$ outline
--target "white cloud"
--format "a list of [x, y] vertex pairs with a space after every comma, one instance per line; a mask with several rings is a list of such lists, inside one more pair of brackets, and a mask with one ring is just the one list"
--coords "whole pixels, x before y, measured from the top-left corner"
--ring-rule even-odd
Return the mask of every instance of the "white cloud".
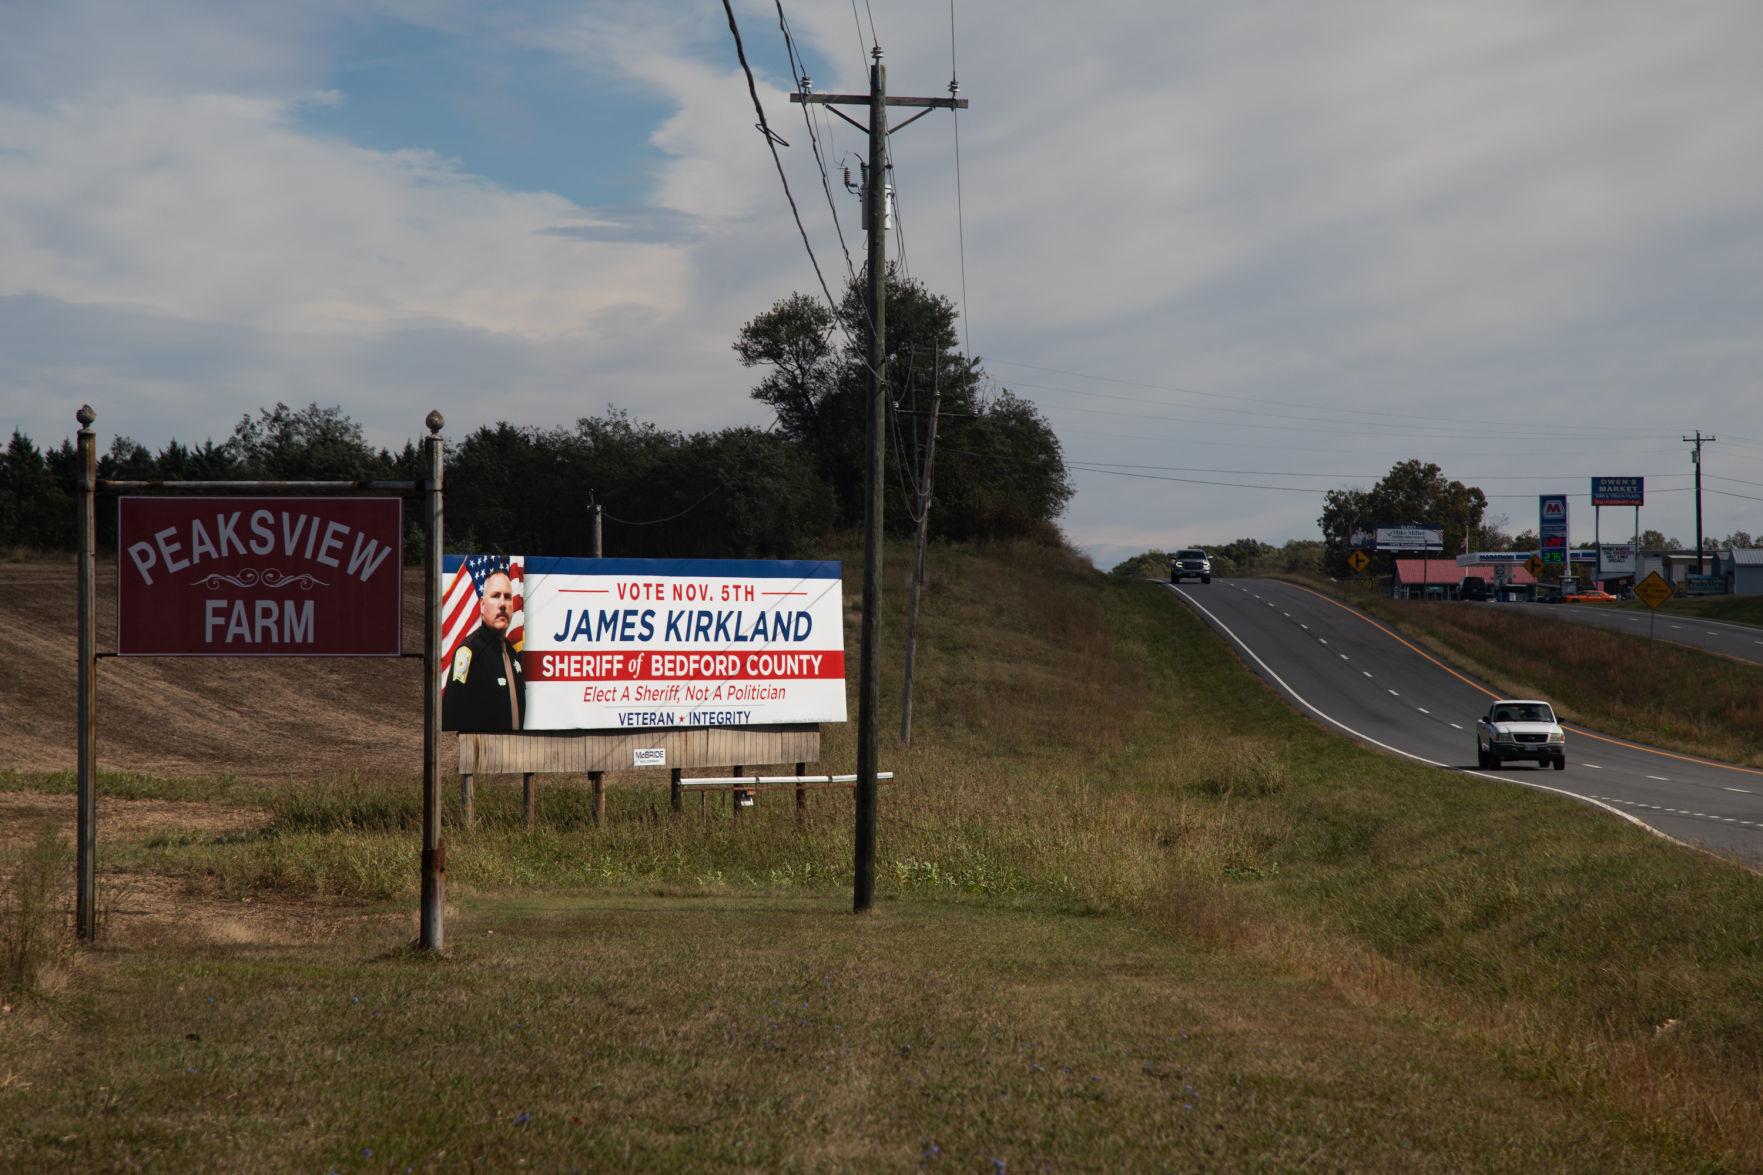
[[500, 190], [423, 151], [377, 153], [298, 133], [288, 125], [286, 104], [265, 99], [209, 95], [109, 103], [63, 103], [46, 112], [10, 107], [0, 112], [0, 131], [10, 148], [0, 172], [0, 196], [10, 213], [0, 225], [0, 247], [8, 257], [0, 292], [43, 294], [70, 302], [127, 305], [171, 316], [273, 329], [353, 331], [437, 320], [469, 329], [542, 337], [592, 333], [597, 317], [630, 305], [661, 311], [680, 304], [688, 261], [665, 247], [583, 241], [544, 232], [576, 221], [581, 213], [559, 197]]
[[[963, 236], [957, 235], [953, 119], [939, 111], [891, 140], [910, 265], [934, 291], [966, 296], [973, 348], [988, 358], [1285, 402], [1462, 418], [1493, 397], [1558, 424], [1621, 422], [1659, 447], [1687, 428], [1743, 437], [1761, 385], [1763, 295], [1763, 75], [1753, 65], [1763, 9], [1735, 1], [1671, 9], [1638, 2], [1186, 5], [1122, 3], [958, 11]], [[454, 420], [558, 424], [616, 401], [671, 427], [711, 427], [759, 417], [727, 346], [741, 322], [790, 291], [816, 289], [718, 9], [619, 2], [484, 10], [457, 0], [298, 4], [73, 0], [26, 9], [0, 49], [0, 296], [0, 333], [21, 341], [0, 364], [0, 408], [30, 432], [58, 438], [72, 409], [37, 416], [44, 395], [131, 397], [187, 438], [275, 400], [337, 402], [396, 441], [433, 401]], [[455, 37], [462, 55], [484, 38], [557, 53], [600, 83], [669, 109], [646, 133], [661, 156], [641, 208], [584, 209], [552, 194], [517, 192], [424, 150], [372, 151], [300, 129], [299, 103], [336, 100], [329, 68], [363, 26], [391, 16]], [[1320, 504], [1305, 497], [1086, 478], [1066, 526], [1079, 541], [1168, 543], [1311, 534]], [[835, 293], [846, 273], [767, 2], [735, 6], [798, 206]], [[1153, 463], [1211, 450], [1239, 468], [1276, 468], [1279, 452], [1234, 446], [1302, 436], [1118, 418], [1113, 440], [1073, 434], [1066, 454]], [[875, 12], [894, 94], [943, 95], [951, 65], [944, 0], [904, 0]], [[837, 4], [789, 7], [821, 92], [863, 90], [871, 32]], [[1445, 446], [1396, 431], [1310, 441], [1380, 471], [1412, 451]], [[1509, 474], [1560, 456], [1491, 450], [1466, 473]], [[826, 117], [818, 123], [834, 169], [863, 145], [856, 130]], [[1763, 483], [1763, 462], [1735, 443], [1714, 458]], [[857, 206], [834, 175], [831, 189], [854, 250]]]

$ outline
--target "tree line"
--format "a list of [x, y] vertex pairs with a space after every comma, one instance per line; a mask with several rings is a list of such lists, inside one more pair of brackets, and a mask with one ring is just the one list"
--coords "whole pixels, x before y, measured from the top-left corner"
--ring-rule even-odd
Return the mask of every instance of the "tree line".
[[[795, 557], [813, 553], [831, 534], [862, 525], [866, 312], [855, 280], [836, 310], [794, 294], [745, 325], [733, 346], [742, 364], [764, 371], [752, 395], [775, 411], [775, 425], [689, 433], [662, 429], [613, 408], [567, 427], [519, 426], [505, 422], [479, 427], [446, 449], [446, 543], [451, 552], [589, 555], [596, 507], [601, 515], [605, 554], [634, 557]], [[980, 362], [957, 352], [954, 305], [909, 279], [890, 272], [886, 525], [896, 537], [915, 531], [932, 389], [941, 412], [929, 522], [931, 536], [951, 540], [1022, 538], [1062, 542], [1054, 522], [1073, 493], [1057, 438], [1033, 406], [1004, 390], [989, 396]], [[281, 403], [242, 417], [226, 440], [192, 446], [173, 440], [157, 453], [122, 435], [99, 458], [98, 476], [110, 480], [419, 480], [423, 475], [417, 443], [375, 450], [341, 407], [292, 409]], [[16, 429], [0, 460], [0, 546], [52, 551], [74, 549], [77, 454], [71, 438], [43, 450]], [[99, 510], [99, 543], [114, 546], [115, 511]], [[410, 559], [421, 557], [420, 533], [413, 518], [406, 545]]]
[[[1396, 463], [1387, 475], [1369, 489], [1336, 489], [1324, 493], [1324, 509], [1318, 520], [1323, 540], [1293, 540], [1280, 549], [1255, 539], [1241, 539], [1217, 546], [1203, 546], [1212, 560], [1214, 576], [1281, 574], [1350, 577], [1350, 533], [1357, 525], [1433, 525], [1443, 530], [1443, 554], [1450, 558], [1464, 551], [1534, 551], [1539, 545], [1536, 530], [1507, 534], [1508, 517], [1487, 514], [1488, 499], [1480, 488], [1446, 478], [1438, 465], [1413, 459]], [[1171, 553], [1156, 548], [1116, 564], [1111, 573], [1122, 576], [1164, 578], [1169, 574]], [[1653, 528], [1641, 531], [1639, 541], [1642, 550], [1684, 550], [1680, 541]], [[1738, 529], [1722, 540], [1706, 536], [1702, 549], [1712, 551], [1726, 547], [1751, 548], [1757, 544], [1750, 533]], [[1594, 544], [1583, 541], [1577, 547], [1589, 550]]]
[[[1228, 543], [1213, 545], [1197, 544], [1207, 552], [1212, 565], [1212, 574], [1219, 577], [1287, 574], [1314, 577], [1320, 575], [1324, 557], [1324, 544], [1316, 540], [1291, 540], [1279, 547], [1257, 539], [1241, 538]], [[1111, 575], [1133, 578], [1142, 577], [1165, 579], [1170, 575], [1174, 552], [1155, 548], [1114, 565]]]

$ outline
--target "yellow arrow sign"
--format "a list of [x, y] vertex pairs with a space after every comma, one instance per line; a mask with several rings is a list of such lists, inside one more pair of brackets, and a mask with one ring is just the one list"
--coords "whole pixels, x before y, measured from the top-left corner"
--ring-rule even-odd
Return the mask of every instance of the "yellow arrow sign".
[[1356, 572], [1362, 572], [1369, 564], [1370, 560], [1363, 551], [1352, 551], [1348, 559], [1349, 566]]
[[1537, 556], [1533, 554], [1524, 565], [1525, 569], [1534, 577], [1540, 574], [1545, 566], [1544, 562]]
[[1655, 571], [1640, 581], [1634, 589], [1635, 595], [1648, 605], [1650, 609], [1656, 610], [1662, 603], [1673, 595], [1672, 587]]

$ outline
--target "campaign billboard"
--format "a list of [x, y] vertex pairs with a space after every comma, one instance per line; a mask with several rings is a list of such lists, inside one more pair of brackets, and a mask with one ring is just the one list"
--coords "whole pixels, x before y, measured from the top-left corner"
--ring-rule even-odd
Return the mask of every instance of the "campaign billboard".
[[585, 730], [790, 724], [846, 720], [841, 564], [836, 561], [633, 559], [452, 555], [444, 558], [443, 727], [458, 730]]
[[1426, 525], [1380, 525], [1375, 530], [1375, 549], [1382, 551], [1443, 551], [1443, 527]]
[[126, 656], [399, 656], [402, 650], [402, 500], [391, 497], [158, 497], [130, 495], [118, 499], [118, 654]]

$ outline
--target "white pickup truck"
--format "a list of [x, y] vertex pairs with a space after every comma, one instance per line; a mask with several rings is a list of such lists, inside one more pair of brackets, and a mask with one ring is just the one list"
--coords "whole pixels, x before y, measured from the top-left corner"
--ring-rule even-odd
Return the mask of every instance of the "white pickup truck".
[[1476, 722], [1477, 764], [1482, 770], [1495, 767], [1508, 760], [1532, 760], [1541, 765], [1551, 765], [1556, 770], [1565, 770], [1565, 735], [1549, 703], [1543, 701], [1502, 699], [1493, 702], [1486, 714]]

